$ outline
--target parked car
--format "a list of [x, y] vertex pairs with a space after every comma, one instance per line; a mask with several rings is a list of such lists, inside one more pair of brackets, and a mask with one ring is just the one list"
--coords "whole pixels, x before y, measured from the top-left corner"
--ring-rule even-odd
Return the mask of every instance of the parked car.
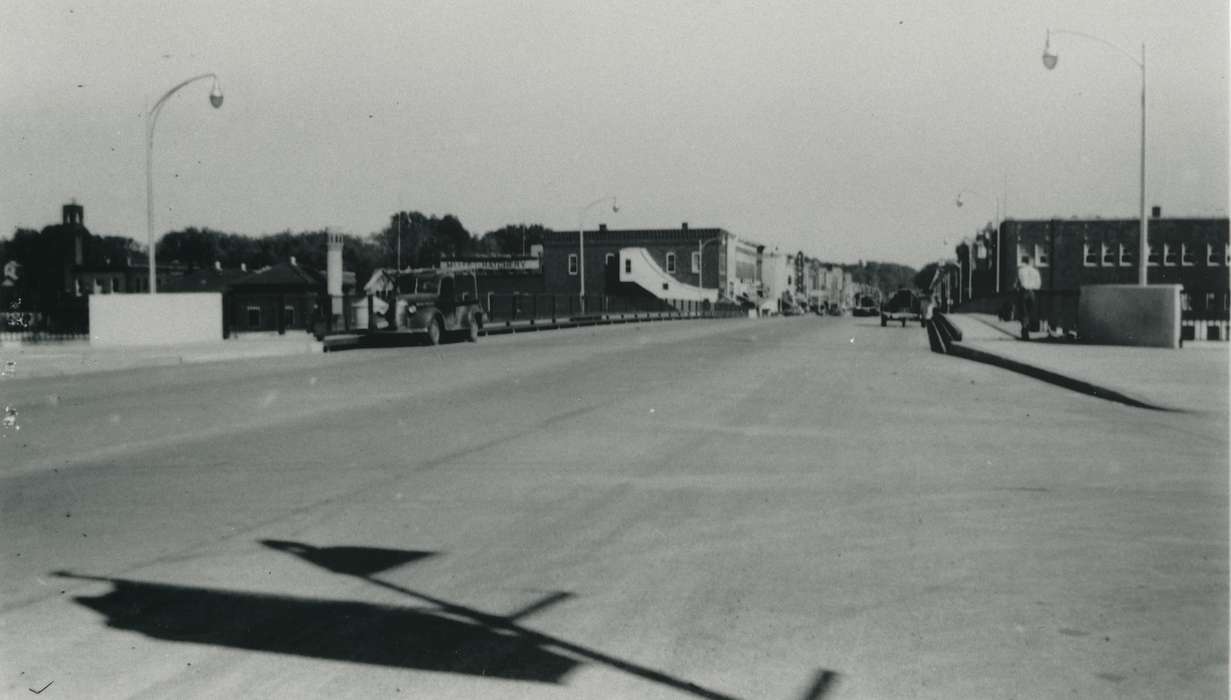
[[486, 313], [479, 298], [475, 273], [466, 271], [449, 272], [428, 269], [412, 271], [399, 277], [395, 305], [396, 331], [421, 333], [431, 345], [437, 345], [447, 336], [463, 337], [471, 342], [477, 341]]
[[919, 321], [921, 325], [925, 325], [924, 310], [920, 298], [915, 293], [908, 289], [900, 289], [880, 308], [881, 326], [886, 326], [889, 321], [900, 321], [904, 328], [908, 321]]

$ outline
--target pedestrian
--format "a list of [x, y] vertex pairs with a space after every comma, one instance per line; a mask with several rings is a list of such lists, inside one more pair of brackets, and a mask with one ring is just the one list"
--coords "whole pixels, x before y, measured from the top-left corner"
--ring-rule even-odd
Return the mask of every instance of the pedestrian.
[[1029, 340], [1029, 332], [1035, 315], [1036, 301], [1036, 292], [1041, 288], [1041, 276], [1028, 257], [1023, 257], [1021, 263], [1017, 269], [1017, 278], [1015, 284], [1017, 292], [1017, 306], [1018, 316], [1021, 323], [1021, 340]]

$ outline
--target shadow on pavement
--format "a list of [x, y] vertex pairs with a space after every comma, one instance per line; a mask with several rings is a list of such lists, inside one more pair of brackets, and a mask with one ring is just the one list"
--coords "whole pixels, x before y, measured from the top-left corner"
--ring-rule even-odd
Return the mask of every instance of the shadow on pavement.
[[[98, 596], [75, 596], [74, 601], [103, 615], [107, 627], [139, 633], [157, 639], [352, 662], [534, 682], [558, 684], [579, 665], [589, 661], [695, 697], [721, 699], [735, 697], [613, 655], [524, 627], [519, 621], [574, 597], [565, 591], [552, 592], [505, 616], [490, 613], [376, 578], [378, 573], [437, 554], [429, 551], [343, 546], [321, 547], [285, 540], [260, 540], [263, 545], [339, 575], [350, 576], [415, 601], [415, 608], [211, 589], [78, 574], [66, 571], [54, 572], [58, 577], [111, 583], [112, 591]], [[838, 674], [825, 670], [805, 697], [818, 698], [825, 694]]]
[[327, 547], [315, 547], [295, 542], [269, 539], [260, 541], [264, 546], [297, 556], [306, 561], [334, 573], [364, 577], [376, 574], [392, 568], [433, 556], [436, 552], [424, 551], [345, 546]]
[[347, 601], [334, 601], [188, 587], [109, 578], [95, 578], [112, 584], [112, 591], [97, 597], [76, 597], [74, 601], [105, 616], [107, 627], [140, 633], [150, 638], [358, 663], [547, 683], [558, 683], [579, 664], [577, 660], [545, 648], [537, 640], [503, 632], [473, 621], [460, 620], [431, 611]]

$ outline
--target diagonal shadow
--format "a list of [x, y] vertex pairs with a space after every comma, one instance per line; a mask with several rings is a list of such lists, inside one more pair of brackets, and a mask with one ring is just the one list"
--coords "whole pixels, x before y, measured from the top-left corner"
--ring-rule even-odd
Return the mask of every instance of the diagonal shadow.
[[335, 601], [199, 588], [57, 572], [60, 577], [109, 582], [113, 590], [99, 596], [75, 596], [74, 601], [105, 616], [107, 627], [135, 632], [160, 640], [219, 646], [358, 663], [501, 678], [511, 680], [558, 684], [581, 662], [546, 647], [539, 640], [492, 627], [473, 620], [458, 619], [433, 610], [421, 610], [348, 601]]
[[[734, 700], [734, 697], [648, 667], [524, 627], [517, 622], [533, 613], [571, 597], [569, 593], [557, 592], [509, 616], [496, 615], [381, 580], [371, 575], [355, 575], [359, 578], [371, 584], [432, 605], [452, 616], [469, 620], [485, 628], [507, 633], [526, 640], [537, 648], [563, 651], [673, 689], [699, 697], [714, 700]], [[323, 550], [312, 545], [290, 542], [281, 542], [277, 549], [298, 556], [311, 563], [319, 556], [315, 553]]]

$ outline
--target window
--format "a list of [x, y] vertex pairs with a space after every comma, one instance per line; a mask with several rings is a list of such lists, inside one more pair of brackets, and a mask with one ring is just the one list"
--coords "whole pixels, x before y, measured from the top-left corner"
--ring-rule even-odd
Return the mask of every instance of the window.
[[1149, 244], [1149, 256], [1147, 262], [1147, 266], [1158, 266], [1161, 261], [1161, 251], [1158, 244]]
[[624, 270], [626, 274], [631, 273], [631, 259], [626, 259], [625, 262], [625, 270]]
[[1017, 258], [1019, 263], [1026, 264], [1030, 262], [1030, 257], [1027, 253], [1026, 250], [1022, 244], [1017, 244]]
[[120, 278], [116, 277], [111, 279], [112, 291], [115, 292], [121, 292], [121, 282]]
[[1195, 257], [1187, 243], [1182, 243], [1180, 250], [1181, 266], [1193, 266], [1195, 263]]
[[1134, 265], [1133, 251], [1128, 248], [1129, 247], [1122, 243], [1118, 245], [1119, 253], [1119, 265], [1122, 267], [1128, 267]]
[[1206, 246], [1207, 250], [1207, 265], [1216, 266], [1220, 264], [1218, 252], [1216, 245], [1208, 242]]
[[568, 257], [568, 274], [572, 276], [578, 274], [578, 258], [576, 254], [570, 254]]
[[1045, 247], [1039, 244], [1035, 244], [1034, 249], [1034, 254], [1036, 261], [1036, 266], [1041, 267], [1046, 267], [1049, 263], [1048, 256]]
[[1163, 243], [1163, 266], [1169, 266], [1176, 265], [1178, 261], [1177, 258], [1177, 252], [1175, 246], [1168, 243]]
[[605, 267], [609, 268], [613, 266], [615, 262], [615, 254], [611, 253], [607, 253], [605, 256]]
[[1182, 311], [1192, 311], [1191, 300], [1191, 295], [1185, 291], [1181, 293], [1181, 305]]
[[283, 322], [286, 327], [292, 327], [296, 325], [295, 320], [295, 307], [288, 305], [283, 308]]
[[666, 270], [668, 273], [672, 273], [676, 272], [676, 257], [675, 253], [668, 253], [666, 256]]
[[94, 293], [97, 294], [102, 293], [103, 289], [101, 282], [99, 278], [93, 278], [92, 283], [92, 288]]
[[1205, 309], [1211, 311], [1215, 309], [1217, 305], [1217, 292], [1205, 292]]
[[701, 257], [700, 252], [693, 252], [691, 255], [691, 272], [696, 273], [700, 273]]
[[[1094, 267], [1098, 265], [1099, 257], [1092, 244], [1087, 242], [1083, 244], [1083, 265], [1086, 267]], [[1104, 257], [1105, 259], [1107, 246], [1103, 243], [1102, 248], [1104, 252]]]
[[1101, 246], [1101, 264], [1104, 266], [1109, 266], [1114, 267], [1116, 264], [1116, 249], [1111, 245], [1104, 242]]
[[247, 329], [259, 329], [261, 326], [261, 310], [259, 306], [246, 306], [247, 324]]

